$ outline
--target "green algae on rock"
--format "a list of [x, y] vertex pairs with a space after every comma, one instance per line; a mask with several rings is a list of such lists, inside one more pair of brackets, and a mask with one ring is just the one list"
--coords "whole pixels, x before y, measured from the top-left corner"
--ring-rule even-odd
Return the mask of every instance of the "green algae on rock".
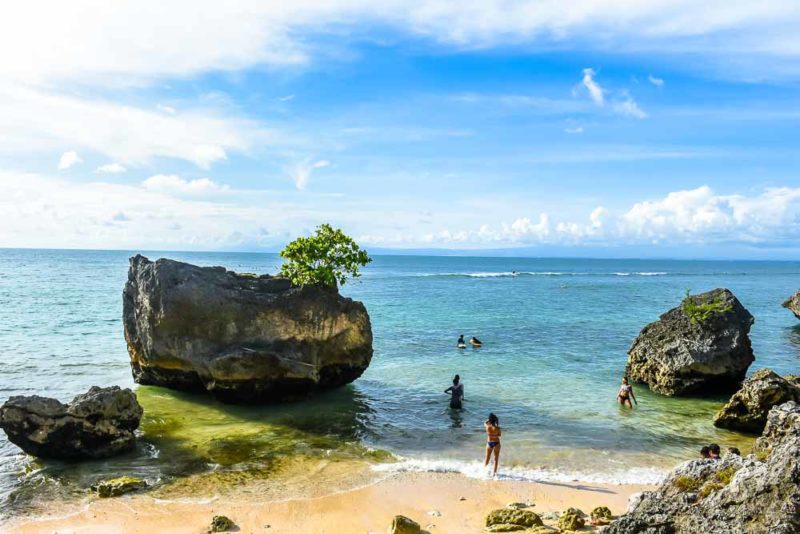
[[396, 515], [393, 519], [392, 523], [389, 529], [389, 534], [421, 534], [421, 529], [420, 524], [407, 517], [402, 515]]
[[582, 528], [585, 524], [582, 511], [572, 508], [565, 510], [560, 516], [558, 520], [558, 527], [563, 531], [573, 531]]
[[[493, 532], [502, 532], [516, 530], [524, 530], [524, 529], [543, 525], [543, 521], [538, 514], [528, 510], [506, 508], [495, 510], [489, 513], [486, 518], [486, 527]], [[510, 527], [506, 530], [502, 530], [506, 526]]]
[[212, 533], [221, 532], [226, 532], [231, 530], [235, 527], [235, 523], [230, 519], [223, 515], [217, 515], [212, 518], [212, 521], [208, 532]]
[[146, 481], [137, 477], [125, 476], [120, 477], [99, 482], [90, 489], [96, 491], [98, 496], [102, 498], [116, 497], [128, 493], [145, 489], [149, 486]]

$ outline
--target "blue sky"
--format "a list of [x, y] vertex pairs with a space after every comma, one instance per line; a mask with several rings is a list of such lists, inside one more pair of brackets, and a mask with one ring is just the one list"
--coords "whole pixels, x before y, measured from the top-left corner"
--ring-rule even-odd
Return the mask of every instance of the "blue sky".
[[764, 2], [579, 0], [568, 7], [554, 1], [500, 2], [388, 1], [379, 8], [361, 0], [286, 3], [120, 2], [99, 7], [91, 2], [35, 2], [11, 7], [0, 28], [0, 246], [27, 247], [223, 250], [274, 250], [325, 221], [342, 227], [369, 249], [521, 250], [527, 254], [560, 255], [797, 258], [800, 251], [800, 66], [800, 3], [774, 0]]

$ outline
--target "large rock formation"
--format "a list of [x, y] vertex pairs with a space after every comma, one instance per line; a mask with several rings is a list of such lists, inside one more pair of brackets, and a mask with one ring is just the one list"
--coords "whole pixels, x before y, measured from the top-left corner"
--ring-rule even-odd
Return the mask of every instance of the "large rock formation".
[[754, 358], [748, 334], [754, 318], [728, 289], [716, 289], [709, 292], [689, 297], [679, 306], [661, 315], [660, 319], [646, 326], [629, 349], [626, 373], [631, 380], [647, 383], [653, 391], [666, 395], [689, 395], [734, 390], [741, 382]]
[[800, 388], [768, 369], [760, 369], [745, 381], [740, 390], [735, 393], [728, 402], [714, 417], [714, 426], [753, 433], [760, 433], [764, 428], [770, 408], [791, 401], [800, 401]]
[[783, 307], [788, 309], [800, 320], [800, 289], [795, 294], [790, 297], [783, 303]]
[[603, 532], [607, 534], [724, 534], [737, 533], [760, 534], [791, 534], [800, 532], [800, 405], [790, 402], [770, 410], [765, 434], [758, 442], [760, 453], [743, 458], [737, 455], [729, 455], [720, 460], [695, 460], [687, 462], [675, 469], [656, 491], [644, 492], [633, 510], [616, 521]]
[[340, 386], [360, 377], [372, 358], [372, 335], [369, 317], [363, 304], [341, 296], [333, 289], [318, 287], [293, 287], [286, 278], [237, 274], [222, 267], [201, 267], [166, 259], [153, 262], [139, 255], [130, 259], [129, 277], [123, 293], [123, 311], [124, 327], [134, 378], [139, 383], [185, 390], [208, 391], [224, 400], [237, 402], [271, 401], [320, 389]]
[[143, 411], [132, 391], [114, 386], [106, 388], [93, 387], [86, 393], [76, 396], [72, 402], [66, 405], [55, 399], [36, 396], [13, 396], [0, 409], [0, 425], [6, 433], [9, 440], [27, 453], [40, 457], [72, 460], [109, 457], [132, 449], [135, 445], [134, 431], [139, 425]]

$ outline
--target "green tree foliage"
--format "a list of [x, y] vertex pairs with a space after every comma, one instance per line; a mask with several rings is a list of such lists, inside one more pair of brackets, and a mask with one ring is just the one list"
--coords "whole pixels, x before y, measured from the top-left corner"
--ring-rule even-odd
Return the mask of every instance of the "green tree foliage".
[[339, 229], [334, 229], [328, 224], [323, 224], [316, 228], [315, 234], [309, 237], [300, 237], [291, 242], [279, 253], [285, 260], [280, 272], [282, 276], [288, 277], [294, 285], [302, 286], [311, 285], [320, 285], [331, 287], [344, 284], [348, 278], [360, 276], [360, 268], [373, 261], [353, 240]]
[[707, 302], [696, 303], [687, 288], [682, 306], [684, 312], [693, 324], [701, 323], [706, 321], [717, 314], [723, 314], [732, 310], [732, 306], [726, 303], [721, 299], [716, 297]]

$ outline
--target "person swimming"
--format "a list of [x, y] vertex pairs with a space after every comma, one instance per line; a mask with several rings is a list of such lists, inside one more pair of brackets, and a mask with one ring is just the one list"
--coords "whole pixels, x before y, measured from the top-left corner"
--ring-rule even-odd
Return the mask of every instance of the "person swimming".
[[470, 344], [474, 347], [480, 347], [482, 346], [482, 342], [475, 337], [474, 336], [470, 338]]
[[466, 348], [466, 344], [464, 339], [464, 335], [462, 334], [461, 334], [458, 339], [457, 342], [457, 348]]
[[450, 404], [450, 408], [455, 409], [462, 409], [462, 403], [464, 396], [464, 385], [460, 381], [460, 377], [457, 373], [453, 379], [453, 385], [447, 388], [444, 392], [451, 394]]
[[638, 406], [638, 402], [635, 397], [632, 386], [629, 383], [627, 377], [622, 377], [622, 383], [620, 389], [618, 393], [618, 399], [620, 404], [624, 405], [627, 403], [630, 408], [633, 408], [633, 404], [631, 402], [631, 398]]
[[487, 420], [484, 424], [487, 435], [487, 441], [484, 467], [488, 466], [490, 460], [493, 454], [494, 460], [493, 475], [496, 475], [498, 467], [501, 445], [500, 440], [501, 434], [501, 430], [498, 417], [494, 413], [490, 413]]

